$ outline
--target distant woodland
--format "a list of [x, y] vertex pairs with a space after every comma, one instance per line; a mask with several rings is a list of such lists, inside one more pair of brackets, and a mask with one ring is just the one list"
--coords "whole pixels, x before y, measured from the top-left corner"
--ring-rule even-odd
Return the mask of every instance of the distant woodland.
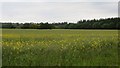
[[44, 22], [37, 23], [33, 22], [28, 23], [30, 22], [26, 23], [22, 23], [18, 22], [20, 23], [8, 22], [0, 22], [0, 26], [1, 24], [2, 26], [1, 25], [0, 28], [13, 29], [119, 29], [120, 27], [120, 18], [118, 17], [116, 18], [112, 18], [100, 19], [86, 20], [81, 20], [76, 23], [72, 22], [74, 23], [64, 22], [58, 22], [54, 23]]

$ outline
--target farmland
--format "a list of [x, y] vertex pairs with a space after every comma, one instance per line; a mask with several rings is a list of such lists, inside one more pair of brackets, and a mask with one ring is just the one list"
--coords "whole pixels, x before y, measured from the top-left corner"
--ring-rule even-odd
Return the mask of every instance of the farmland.
[[77, 30], [67, 29], [69, 30], [61, 29], [42, 30], [36, 29], [3, 29], [2, 32], [2, 62], [3, 66], [117, 66], [118, 64], [118, 31], [116, 30]]

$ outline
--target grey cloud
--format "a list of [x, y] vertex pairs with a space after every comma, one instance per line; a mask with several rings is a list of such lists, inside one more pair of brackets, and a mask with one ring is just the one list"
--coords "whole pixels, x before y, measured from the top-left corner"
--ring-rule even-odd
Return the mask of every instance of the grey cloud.
[[74, 3], [42, 3], [25, 2], [21, 3], [3, 3], [2, 12], [3, 12], [2, 15], [3, 13], [2, 21], [16, 21], [14, 22], [18, 21], [23, 22], [29, 21], [38, 22], [44, 21], [42, 22], [57, 22], [62, 21], [75, 22], [81, 19], [88, 19], [99, 18], [112, 17], [116, 17], [117, 15], [117, 3], [100, 3], [96, 2], [92, 3], [87, 2], [81, 3], [76, 3], [78, 2]]
[[0, 0], [0, 2], [118, 2], [120, 0]]

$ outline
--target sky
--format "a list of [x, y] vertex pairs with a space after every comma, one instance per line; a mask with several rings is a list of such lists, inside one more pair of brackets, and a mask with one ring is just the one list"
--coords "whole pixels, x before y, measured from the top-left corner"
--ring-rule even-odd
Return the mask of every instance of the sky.
[[76, 22], [83, 19], [94, 19], [105, 18], [118, 17], [118, 1], [116, 0], [107, 0], [102, 2], [102, 0], [83, 0], [65, 0], [39, 0], [39, 2], [37, 2], [38, 0], [35, 1], [31, 0], [13, 0], [3, 0], [5, 1], [1, 1], [0, 6], [0, 17], [2, 22], [52, 22], [70, 22]]
[[120, 0], [0, 0], [0, 2], [118, 2]]

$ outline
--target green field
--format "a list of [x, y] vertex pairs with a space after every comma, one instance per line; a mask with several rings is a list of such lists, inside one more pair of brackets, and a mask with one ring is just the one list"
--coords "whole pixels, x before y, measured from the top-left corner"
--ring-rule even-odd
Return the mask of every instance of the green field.
[[2, 32], [2, 58], [3, 56], [2, 62], [3, 66], [117, 66], [118, 64], [118, 31], [116, 30], [65, 30], [59, 29], [53, 30], [55, 29], [50, 30], [26, 29], [3, 29]]

